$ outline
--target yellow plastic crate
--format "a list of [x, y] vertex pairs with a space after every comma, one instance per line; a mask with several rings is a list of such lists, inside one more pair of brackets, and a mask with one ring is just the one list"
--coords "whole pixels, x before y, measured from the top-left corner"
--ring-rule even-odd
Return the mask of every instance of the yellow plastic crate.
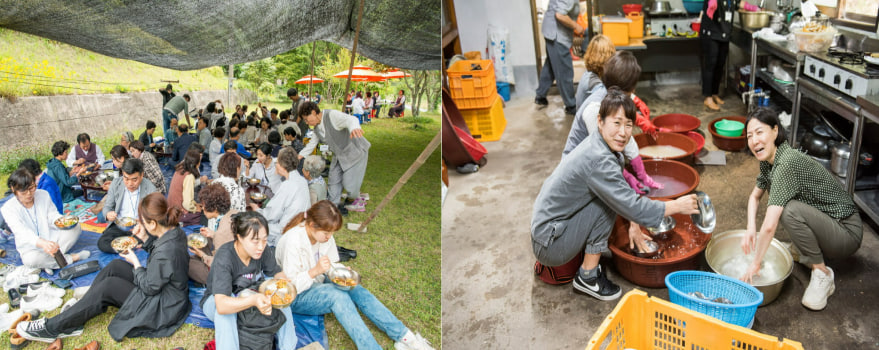
[[790, 350], [803, 349], [801, 343], [787, 339], [780, 340], [776, 337], [767, 335], [742, 327], [730, 324], [674, 304], [668, 301], [649, 296], [644, 292], [636, 289], [631, 291], [624, 296], [613, 311], [605, 320], [589, 341], [586, 349], [610, 349], [617, 350], [632, 349], [645, 350], [652, 349], [675, 350], [693, 349], [718, 350]]
[[473, 138], [480, 142], [500, 140], [506, 125], [506, 120], [504, 115], [502, 98], [496, 97], [490, 108], [466, 110], [459, 110]]
[[492, 60], [461, 60], [449, 67], [447, 71], [450, 90], [450, 94], [459, 110], [482, 109], [491, 107], [498, 95], [496, 84], [495, 73]]

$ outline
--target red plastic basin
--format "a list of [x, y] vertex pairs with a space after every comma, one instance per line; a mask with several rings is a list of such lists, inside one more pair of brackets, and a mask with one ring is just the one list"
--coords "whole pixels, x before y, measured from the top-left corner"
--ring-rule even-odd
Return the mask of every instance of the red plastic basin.
[[[683, 162], [690, 165], [695, 164], [695, 154], [698, 147], [697, 142], [685, 135], [676, 133], [659, 132], [655, 139], [644, 133], [634, 135], [635, 140], [639, 148], [643, 148], [652, 145], [665, 145], [677, 147], [687, 153], [683, 155], [664, 158]], [[642, 159], [655, 159], [651, 156], [642, 154]]]
[[642, 5], [640, 4], [624, 4], [623, 3], [622, 8], [624, 15], [626, 15], [630, 13], [637, 13], [642, 11]]
[[661, 127], [667, 129], [671, 132], [680, 133], [685, 133], [696, 129], [701, 126], [701, 121], [696, 117], [691, 115], [685, 114], [671, 113], [673, 114], [666, 114], [655, 117], [652, 121], [656, 127]]

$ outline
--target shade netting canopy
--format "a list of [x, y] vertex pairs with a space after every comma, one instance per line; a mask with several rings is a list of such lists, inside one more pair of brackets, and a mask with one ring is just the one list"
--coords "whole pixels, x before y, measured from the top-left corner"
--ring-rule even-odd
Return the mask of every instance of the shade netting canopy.
[[[108, 56], [138, 61], [157, 66], [181, 70], [199, 69], [212, 66], [249, 62], [276, 55], [317, 40], [332, 42], [349, 49], [353, 47], [358, 12], [359, 0], [123, 0], [30, 0], [26, 1], [0, 1], [0, 27], [40, 36], [90, 50]], [[436, 70], [441, 68], [440, 0], [369, 0], [365, 2], [357, 53], [383, 64], [409, 69]]]

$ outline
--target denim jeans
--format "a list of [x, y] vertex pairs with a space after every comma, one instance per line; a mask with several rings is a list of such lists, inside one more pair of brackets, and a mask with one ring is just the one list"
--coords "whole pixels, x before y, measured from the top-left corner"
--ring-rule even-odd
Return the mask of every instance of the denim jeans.
[[[238, 350], [239, 346], [238, 342], [237, 315], [233, 314], [222, 315], [217, 312], [215, 300], [213, 294], [204, 301], [203, 310], [206, 316], [214, 323], [216, 346], [216, 350]], [[276, 334], [278, 338], [278, 345], [281, 350], [294, 349], [297, 344], [297, 339], [294, 326], [293, 317], [289, 307], [281, 309], [286, 319], [286, 321]]]
[[397, 341], [403, 337], [408, 329], [379, 301], [367, 290], [359, 285], [349, 291], [341, 291], [329, 283], [317, 284], [298, 295], [290, 307], [291, 312], [308, 315], [321, 315], [332, 312], [354, 342], [358, 349], [382, 349], [370, 332], [363, 320], [358, 313], [358, 309], [393, 340]]
[[[177, 117], [178, 116], [165, 109], [163, 109], [162, 112], [163, 127], [162, 131], [168, 130], [170, 126], [170, 120]], [[167, 139], [167, 136], [164, 137]]]
[[363, 114], [352, 114], [358, 118], [359, 124], [363, 124], [364, 122]]

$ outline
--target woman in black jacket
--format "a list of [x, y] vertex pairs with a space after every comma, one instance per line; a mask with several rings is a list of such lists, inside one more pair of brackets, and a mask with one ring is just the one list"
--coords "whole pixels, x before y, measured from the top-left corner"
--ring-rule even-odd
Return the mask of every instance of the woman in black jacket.
[[738, 0], [708, 0], [703, 3], [703, 9], [699, 36], [700, 38], [702, 54], [701, 67], [702, 93], [705, 107], [712, 111], [720, 110], [719, 104], [725, 104], [718, 95], [720, 85], [724, 72], [723, 68], [729, 52], [729, 43], [732, 27], [733, 13], [737, 7]]
[[161, 193], [152, 193], [144, 198], [139, 205], [140, 223], [132, 230], [143, 242], [151, 235], [157, 237], [148, 249], [150, 253], [146, 266], [142, 266], [131, 248], [119, 254], [126, 260], [115, 260], [102, 269], [83, 298], [72, 307], [53, 318], [19, 323], [15, 329], [25, 339], [52, 343], [55, 339], [82, 334], [84, 323], [106, 311], [107, 306], [117, 306], [119, 310], [108, 326], [109, 333], [117, 342], [126, 337], [170, 337], [184, 322], [192, 307], [188, 296], [188, 267], [189, 257], [185, 235], [177, 224], [181, 213], [179, 209], [170, 207]]

